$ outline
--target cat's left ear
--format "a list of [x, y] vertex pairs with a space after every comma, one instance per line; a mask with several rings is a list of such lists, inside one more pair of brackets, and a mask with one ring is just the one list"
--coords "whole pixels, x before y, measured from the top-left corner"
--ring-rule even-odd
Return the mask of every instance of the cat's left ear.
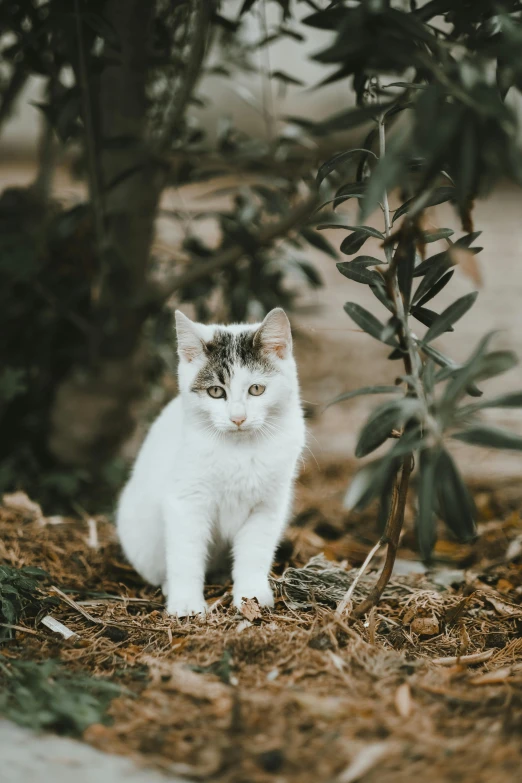
[[198, 325], [192, 321], [180, 311], [176, 309], [175, 314], [177, 343], [178, 345], [178, 353], [181, 359], [190, 362], [202, 355], [204, 351], [204, 342], [198, 331]]
[[282, 308], [275, 308], [268, 313], [255, 335], [254, 340], [254, 345], [262, 348], [265, 353], [270, 354], [275, 354], [278, 358], [285, 359], [291, 355], [292, 351], [292, 339], [290, 323], [286, 314]]

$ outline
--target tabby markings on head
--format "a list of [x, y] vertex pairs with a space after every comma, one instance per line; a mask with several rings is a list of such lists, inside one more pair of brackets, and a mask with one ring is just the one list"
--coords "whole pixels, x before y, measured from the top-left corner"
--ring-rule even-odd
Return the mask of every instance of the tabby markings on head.
[[256, 332], [250, 330], [234, 334], [228, 331], [217, 329], [211, 341], [204, 344], [205, 353], [207, 360], [205, 365], [198, 373], [190, 389], [195, 392], [204, 391], [217, 380], [220, 384], [224, 385], [230, 380], [234, 365], [241, 365], [253, 370], [258, 369], [262, 370], [265, 374], [274, 372], [275, 368], [264, 352], [261, 342], [255, 340]]

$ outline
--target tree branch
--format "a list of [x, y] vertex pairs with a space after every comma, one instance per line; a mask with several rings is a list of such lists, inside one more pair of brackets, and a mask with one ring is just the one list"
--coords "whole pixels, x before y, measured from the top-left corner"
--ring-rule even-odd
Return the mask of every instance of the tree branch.
[[158, 142], [159, 151], [165, 153], [168, 149], [184, 117], [184, 112], [193, 92], [195, 86], [201, 74], [201, 68], [207, 49], [212, 14], [215, 9], [215, 4], [213, 0], [193, 0], [192, 4], [189, 4], [189, 16], [187, 36], [190, 38], [189, 49], [182, 73], [179, 89], [175, 90], [165, 111], [162, 132]]
[[[151, 286], [145, 298], [144, 307], [153, 311], [159, 307], [177, 291], [203, 278], [216, 273], [240, 260], [247, 251], [242, 245], [234, 245], [213, 257], [207, 262], [180, 274], [176, 275], [159, 285]], [[316, 191], [312, 191], [309, 196], [298, 204], [277, 223], [271, 224], [261, 228], [257, 234], [252, 237], [252, 241], [259, 247], [267, 246], [277, 239], [283, 237], [293, 229], [302, 224], [318, 204], [318, 195]]]

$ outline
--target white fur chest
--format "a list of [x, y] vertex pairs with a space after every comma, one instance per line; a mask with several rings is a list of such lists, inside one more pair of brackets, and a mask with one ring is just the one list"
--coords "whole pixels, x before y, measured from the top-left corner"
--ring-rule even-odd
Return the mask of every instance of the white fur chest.
[[294, 470], [298, 450], [294, 447], [289, 454], [288, 446], [283, 453], [281, 448], [275, 450], [273, 442], [268, 449], [256, 444], [249, 448], [242, 444], [237, 446], [232, 445], [207, 451], [200, 455], [200, 490], [205, 496], [205, 501], [210, 514], [212, 524], [220, 538], [230, 539], [258, 506], [281, 494], [284, 490]]

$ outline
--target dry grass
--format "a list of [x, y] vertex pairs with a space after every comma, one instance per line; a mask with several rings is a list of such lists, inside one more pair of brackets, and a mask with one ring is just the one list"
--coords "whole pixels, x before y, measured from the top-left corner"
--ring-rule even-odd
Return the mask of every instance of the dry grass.
[[[348, 611], [339, 618], [334, 610], [376, 538], [371, 518], [345, 514], [339, 505], [350, 467], [327, 463], [309, 467], [300, 479], [297, 514], [275, 571], [279, 597], [273, 613], [247, 606], [244, 617], [230, 607], [227, 587], [209, 586], [208, 597], [215, 607], [206, 619], [178, 622], [164, 615], [161, 595], [142, 583], [123, 559], [107, 519], [48, 519], [19, 499], [0, 509], [0, 563], [16, 566], [40, 566], [51, 575], [38, 600], [0, 650], [0, 661], [58, 659], [70, 671], [85, 671], [124, 684], [131, 692], [111, 702], [112, 726], [90, 725], [83, 737], [92, 744], [189, 777], [237, 783], [344, 781], [396, 783], [413, 779], [498, 782], [517, 778], [522, 762], [522, 531], [520, 495], [507, 486], [494, 493], [477, 486], [475, 494], [481, 513], [481, 535], [475, 545], [462, 547], [444, 538], [437, 547], [435, 570], [425, 573], [406, 573], [414, 558], [414, 537], [408, 529], [403, 538], [398, 571], [380, 604], [365, 621], [351, 622]], [[50, 614], [78, 635], [67, 641], [40, 623], [44, 613]], [[359, 581], [354, 598], [361, 597], [376, 576], [373, 572]]]

